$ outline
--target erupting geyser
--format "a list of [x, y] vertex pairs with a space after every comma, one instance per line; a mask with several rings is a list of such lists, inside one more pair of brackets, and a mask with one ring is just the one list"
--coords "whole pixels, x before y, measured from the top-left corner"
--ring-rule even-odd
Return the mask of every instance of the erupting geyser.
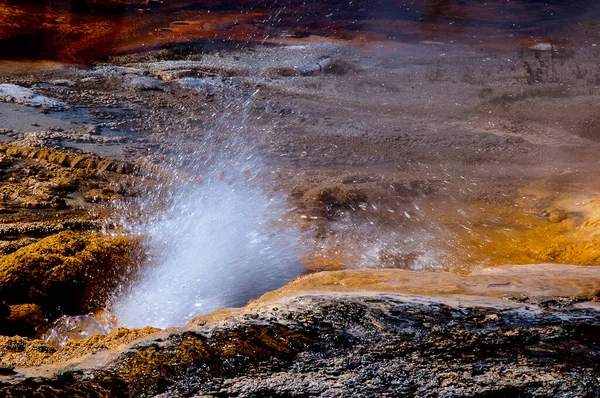
[[[282, 286], [302, 271], [302, 251], [299, 241], [299, 233], [285, 219], [288, 213], [285, 195], [272, 191], [268, 176], [258, 159], [251, 155], [247, 146], [240, 143], [242, 127], [229, 130], [233, 141], [217, 147], [205, 143], [200, 151], [186, 159], [205, 159], [186, 168], [185, 177], [175, 178], [161, 190], [166, 193], [167, 206], [154, 219], [131, 228], [145, 237], [149, 262], [136, 281], [117, 297], [112, 309], [120, 326], [139, 327], [150, 325], [162, 328], [183, 325], [193, 317], [224, 307], [240, 306], [266, 292]], [[165, 198], [155, 198], [150, 194], [146, 204]]]

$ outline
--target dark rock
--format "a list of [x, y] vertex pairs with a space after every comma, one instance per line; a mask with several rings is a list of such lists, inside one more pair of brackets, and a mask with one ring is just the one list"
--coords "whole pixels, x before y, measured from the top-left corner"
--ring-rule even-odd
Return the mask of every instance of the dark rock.
[[[600, 389], [595, 382], [600, 375], [600, 348], [596, 343], [600, 330], [600, 320], [595, 312], [568, 307], [560, 313], [474, 307], [452, 307], [442, 303], [418, 304], [393, 295], [372, 294], [359, 296], [312, 296], [298, 297], [287, 304], [278, 303], [276, 312], [271, 308], [255, 309], [256, 320], [243, 314], [222, 324], [172, 332], [167, 338], [139, 343], [121, 354], [101, 370], [76, 369], [47, 379], [30, 379], [1, 389], [0, 394], [31, 395], [52, 389], [57, 394], [74, 394], [92, 390], [99, 394], [114, 396], [231, 396], [248, 397], [271, 396], [395, 396], [444, 397], [514, 397], [598, 396]], [[494, 322], [481, 322], [486, 317]]]

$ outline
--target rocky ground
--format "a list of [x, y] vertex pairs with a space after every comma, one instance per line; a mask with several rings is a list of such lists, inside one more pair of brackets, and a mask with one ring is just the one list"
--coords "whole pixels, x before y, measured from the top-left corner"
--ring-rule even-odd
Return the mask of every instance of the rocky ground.
[[[473, 273], [488, 265], [544, 263], [600, 265], [598, 158], [600, 131], [596, 89], [600, 81], [596, 48], [552, 44], [499, 51], [434, 42], [404, 43], [375, 42], [361, 46], [310, 38], [287, 41], [284, 46], [210, 47], [173, 47], [150, 53], [121, 55], [89, 67], [66, 67], [27, 73], [21, 68], [0, 77], [0, 106], [0, 240], [0, 323], [4, 395], [60, 394], [173, 396], [216, 395], [266, 396], [350, 395], [469, 396], [595, 396], [597, 312], [594, 305], [583, 308], [576, 302], [596, 299], [599, 272], [586, 267], [568, 271], [579, 275], [565, 285], [586, 286], [586, 291], [543, 288], [561, 276], [557, 271], [535, 291], [509, 280], [477, 282], [468, 296], [514, 297], [512, 301], [449, 303], [437, 295], [463, 294], [468, 281], [448, 283], [460, 273]], [[310, 288], [299, 288], [292, 299], [245, 310], [227, 320], [213, 320], [138, 340], [156, 329], [116, 330], [107, 336], [74, 341], [60, 348], [36, 339], [60, 316], [93, 314], [105, 308], [108, 293], [137, 271], [144, 254], [137, 238], [121, 234], [115, 214], [122, 204], [175, 176], [200, 157], [211, 157], [202, 147], [228, 151], [234, 142], [262, 160], [272, 180], [272, 189], [286, 193], [296, 226], [305, 231], [310, 249], [304, 260], [307, 271], [377, 268], [439, 272], [417, 280], [402, 273], [386, 275], [387, 281], [373, 286], [374, 273], [352, 283], [356, 290], [370, 293], [302, 294], [346, 283], [341, 274], [327, 273]], [[403, 298], [403, 293], [436, 295], [425, 303]], [[411, 282], [391, 291], [388, 286], [408, 278]], [[514, 288], [490, 293], [507, 283]], [[461, 283], [459, 290], [438, 288]]]
[[[42, 363], [65, 360], [82, 351], [88, 353], [84, 362], [74, 363], [56, 374], [56, 364], [37, 367], [38, 376], [25, 376], [7, 368], [3, 379], [13, 381], [0, 389], [6, 396], [56, 396], [65, 395], [178, 397], [183, 396], [371, 396], [481, 397], [520, 396], [553, 397], [592, 397], [598, 394], [597, 309], [574, 308], [572, 300], [545, 299], [535, 304], [503, 303], [446, 302], [442, 299], [371, 293], [337, 295], [309, 294], [248, 310], [221, 321], [198, 319], [183, 329], [151, 335], [126, 348], [115, 346], [113, 341], [127, 342], [127, 334], [117, 330], [104, 339], [92, 338], [81, 345], [74, 342], [57, 351], [51, 347], [14, 338], [3, 343], [3, 356], [8, 363], [24, 358]], [[138, 338], [153, 330], [144, 330], [133, 334]]]

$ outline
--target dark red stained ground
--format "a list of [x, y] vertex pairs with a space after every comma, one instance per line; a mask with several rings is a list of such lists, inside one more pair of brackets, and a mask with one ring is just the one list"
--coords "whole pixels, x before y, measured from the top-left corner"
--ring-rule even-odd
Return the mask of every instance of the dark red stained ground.
[[426, 40], [453, 41], [481, 46], [510, 46], [523, 41], [572, 38], [580, 22], [597, 19], [599, 6], [593, 0], [568, 1], [508, 0], [303, 0], [208, 0], [204, 1], [186, 0], [125, 0], [0, 0], [0, 59], [42, 59], [78, 63], [87, 63], [115, 53], [158, 47], [173, 43], [215, 42], [240, 43], [278, 43], [285, 40], [313, 35], [325, 36], [343, 40], [365, 41], [400, 40]]

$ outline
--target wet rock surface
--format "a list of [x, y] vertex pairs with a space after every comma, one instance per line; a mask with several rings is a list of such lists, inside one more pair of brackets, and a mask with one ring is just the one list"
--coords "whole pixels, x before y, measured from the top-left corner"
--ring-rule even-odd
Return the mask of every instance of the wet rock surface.
[[[468, 305], [449, 306], [434, 300], [426, 304], [416, 303], [393, 295], [365, 294], [359, 296], [303, 296], [231, 317], [215, 326], [200, 320], [192, 328], [162, 333], [159, 339], [150, 337], [115, 356], [99, 368], [85, 369], [85, 363], [51, 377], [21, 379], [19, 375], [3, 377], [2, 395], [51, 396], [94, 393], [103, 396], [334, 396], [425, 396], [429, 397], [472, 396], [525, 396], [540, 397], [573, 396], [592, 397], [600, 393], [597, 386], [599, 349], [596, 340], [600, 327], [596, 311], [576, 309], [570, 306], [540, 308], [533, 306], [502, 310]], [[1, 348], [6, 354], [24, 349], [4, 343]], [[32, 349], [45, 350], [42, 345]]]

